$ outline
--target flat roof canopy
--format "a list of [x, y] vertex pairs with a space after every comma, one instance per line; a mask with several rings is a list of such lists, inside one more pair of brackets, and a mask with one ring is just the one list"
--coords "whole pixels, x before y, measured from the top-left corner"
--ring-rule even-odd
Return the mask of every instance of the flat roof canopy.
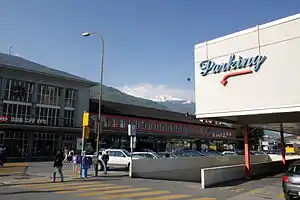
[[262, 114], [250, 115], [230, 116], [213, 118], [209, 118], [212, 119], [222, 121], [235, 124], [247, 124], [253, 127], [261, 128], [269, 130], [276, 131], [280, 132], [280, 125], [282, 122], [284, 132], [296, 135], [300, 135], [300, 112], [285, 112], [281, 113], [274, 113]]

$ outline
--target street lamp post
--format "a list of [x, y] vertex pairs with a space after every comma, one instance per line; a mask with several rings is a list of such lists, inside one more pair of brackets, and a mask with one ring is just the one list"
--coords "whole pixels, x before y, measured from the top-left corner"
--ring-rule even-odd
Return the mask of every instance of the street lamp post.
[[101, 47], [101, 57], [100, 76], [100, 86], [99, 99], [98, 118], [98, 124], [99, 124], [97, 132], [96, 147], [96, 157], [95, 172], [95, 176], [98, 176], [99, 152], [99, 145], [100, 131], [102, 131], [101, 109], [102, 105], [103, 87], [103, 78], [104, 60], [104, 39], [102, 35], [97, 32], [86, 32], [82, 33], [82, 36], [87, 37], [93, 35], [100, 37], [102, 49]]

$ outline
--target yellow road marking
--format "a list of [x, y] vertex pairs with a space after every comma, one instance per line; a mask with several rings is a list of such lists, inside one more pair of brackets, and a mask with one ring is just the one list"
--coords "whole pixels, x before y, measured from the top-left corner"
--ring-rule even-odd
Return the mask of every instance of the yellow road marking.
[[283, 199], [284, 198], [284, 194], [282, 193], [278, 195], [274, 198]]
[[6, 163], [3, 169], [7, 168], [8, 167], [17, 167], [28, 166], [28, 163], [24, 162], [25, 163]]
[[86, 188], [78, 190], [61, 191], [56, 192], [56, 194], [62, 194], [75, 193], [79, 193], [87, 191], [101, 191], [103, 190], [118, 189], [131, 188], [131, 186], [113, 186], [113, 183], [112, 185], [111, 183], [112, 186], [108, 186], [110, 184], [106, 184], [106, 186], [107, 186], [109, 187], [93, 188]]
[[[28, 188], [37, 188], [35, 189], [40, 188], [49, 188], [62, 187], [60, 186], [66, 187], [80, 185], [91, 185], [96, 183], [94, 182], [72, 182], [54, 183], [50, 182], [50, 183], [32, 184], [23, 186], [23, 187]], [[102, 185], [101, 184], [102, 183], [98, 183], [98, 184]], [[104, 185], [106, 184], [102, 184], [103, 185]], [[42, 184], [44, 185], [41, 185]]]
[[245, 188], [242, 188], [233, 190], [231, 191], [237, 193], [243, 191], [244, 189]]
[[156, 197], [152, 198], [151, 197], [149, 198], [145, 198], [139, 200], [165, 200], [174, 199], [187, 198], [192, 196], [190, 195], [168, 195], [170, 196]]
[[[104, 184], [92, 184], [90, 185], [80, 185], [64, 187], [56, 188], [57, 187], [53, 188], [45, 188], [46, 190], [51, 191], [61, 191], [71, 189], [77, 189], [86, 188], [90, 187], [97, 188], [105, 186]], [[43, 189], [42, 187], [41, 189]], [[96, 187], [97, 186], [99, 187]]]
[[140, 191], [147, 190], [151, 190], [151, 188], [129, 188], [131, 189], [126, 189], [114, 190], [106, 191], [108, 190], [104, 191], [99, 191], [87, 193], [85, 193], [77, 195], [78, 196], [85, 197], [90, 196], [94, 196], [104, 194], [110, 194], [126, 192], [131, 192]]
[[230, 189], [234, 188], [231, 186], [227, 186], [229, 187], [224, 187], [220, 189], [221, 191], [229, 189]]
[[143, 192], [135, 193], [123, 194], [117, 195], [105, 196], [102, 198], [107, 199], [111, 199], [126, 198], [134, 197], [143, 196], [147, 196], [161, 194], [167, 194], [171, 192], [167, 191], [151, 191], [149, 192]]

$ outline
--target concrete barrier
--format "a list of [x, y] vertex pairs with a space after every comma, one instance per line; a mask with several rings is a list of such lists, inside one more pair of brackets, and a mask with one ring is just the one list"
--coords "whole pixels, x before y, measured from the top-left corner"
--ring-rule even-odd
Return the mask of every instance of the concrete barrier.
[[[202, 157], [182, 157], [178, 158], [156, 159], [141, 159], [133, 160], [132, 168], [132, 177], [141, 178], [146, 178], [166, 180], [175, 180], [195, 182], [201, 182], [201, 169], [210, 167], [214, 167], [230, 165], [236, 165], [244, 163], [244, 156], [204, 156]], [[260, 155], [256, 156], [251, 156], [251, 163], [265, 162], [269, 161], [269, 157], [265, 155]]]
[[[282, 160], [282, 156], [280, 155], [274, 154], [270, 154], [268, 155], [270, 159], [270, 161], [280, 161]], [[286, 160], [295, 159], [300, 159], [300, 156], [298, 155], [286, 155]]]
[[[238, 164], [240, 165], [225, 166], [215, 167], [205, 168], [201, 169], [201, 186], [203, 189], [209, 187], [222, 183], [230, 181], [235, 180], [243, 179], [245, 176], [245, 165], [243, 164]], [[251, 164], [251, 176], [269, 175], [273, 175], [281, 173], [285, 171], [287, 166], [291, 164], [293, 162], [300, 159], [288, 159], [287, 162], [286, 167], [282, 165], [281, 161], [275, 161], [265, 162], [255, 163]]]

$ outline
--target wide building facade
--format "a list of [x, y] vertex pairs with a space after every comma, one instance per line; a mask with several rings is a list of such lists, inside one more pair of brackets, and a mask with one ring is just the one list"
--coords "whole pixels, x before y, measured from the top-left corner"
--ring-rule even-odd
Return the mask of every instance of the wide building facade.
[[299, 53], [300, 37], [300, 14], [294, 15], [218, 38], [195, 45], [194, 53], [195, 73], [196, 114], [198, 118], [202, 118], [217, 119], [243, 125], [247, 124], [255, 127], [259, 127], [279, 131], [283, 130], [289, 133], [300, 134], [300, 125], [299, 121], [300, 113], [300, 96], [296, 91], [300, 81], [298, 73], [300, 69], [298, 65], [300, 61]]
[[8, 157], [46, 157], [53, 156], [57, 150], [64, 147], [75, 148], [76, 138], [81, 132], [82, 113], [89, 108], [89, 99], [88, 99], [90, 87], [96, 84], [83, 78], [76, 76], [57, 70], [52, 69], [27, 60], [22, 58], [5, 54], [0, 54], [0, 145], [4, 145], [8, 150]]
[[[197, 149], [214, 148], [221, 150], [230, 146], [232, 149], [237, 142], [236, 129], [234, 128], [218, 125], [209, 124], [201, 122], [193, 116], [187, 115], [184, 113], [180, 113], [156, 109], [124, 104], [114, 102], [102, 101], [102, 120], [103, 128], [100, 132], [101, 148], [119, 148], [130, 149], [129, 137], [127, 132], [129, 123], [136, 125], [137, 131], [137, 140], [136, 151], [146, 149], [150, 149], [156, 151], [162, 151], [179, 148]], [[90, 128], [91, 132], [91, 136], [88, 142], [90, 142], [93, 149], [96, 145], [96, 134], [98, 130], [97, 123], [95, 120], [97, 117], [99, 102], [95, 99], [91, 99], [90, 104], [91, 124]]]

